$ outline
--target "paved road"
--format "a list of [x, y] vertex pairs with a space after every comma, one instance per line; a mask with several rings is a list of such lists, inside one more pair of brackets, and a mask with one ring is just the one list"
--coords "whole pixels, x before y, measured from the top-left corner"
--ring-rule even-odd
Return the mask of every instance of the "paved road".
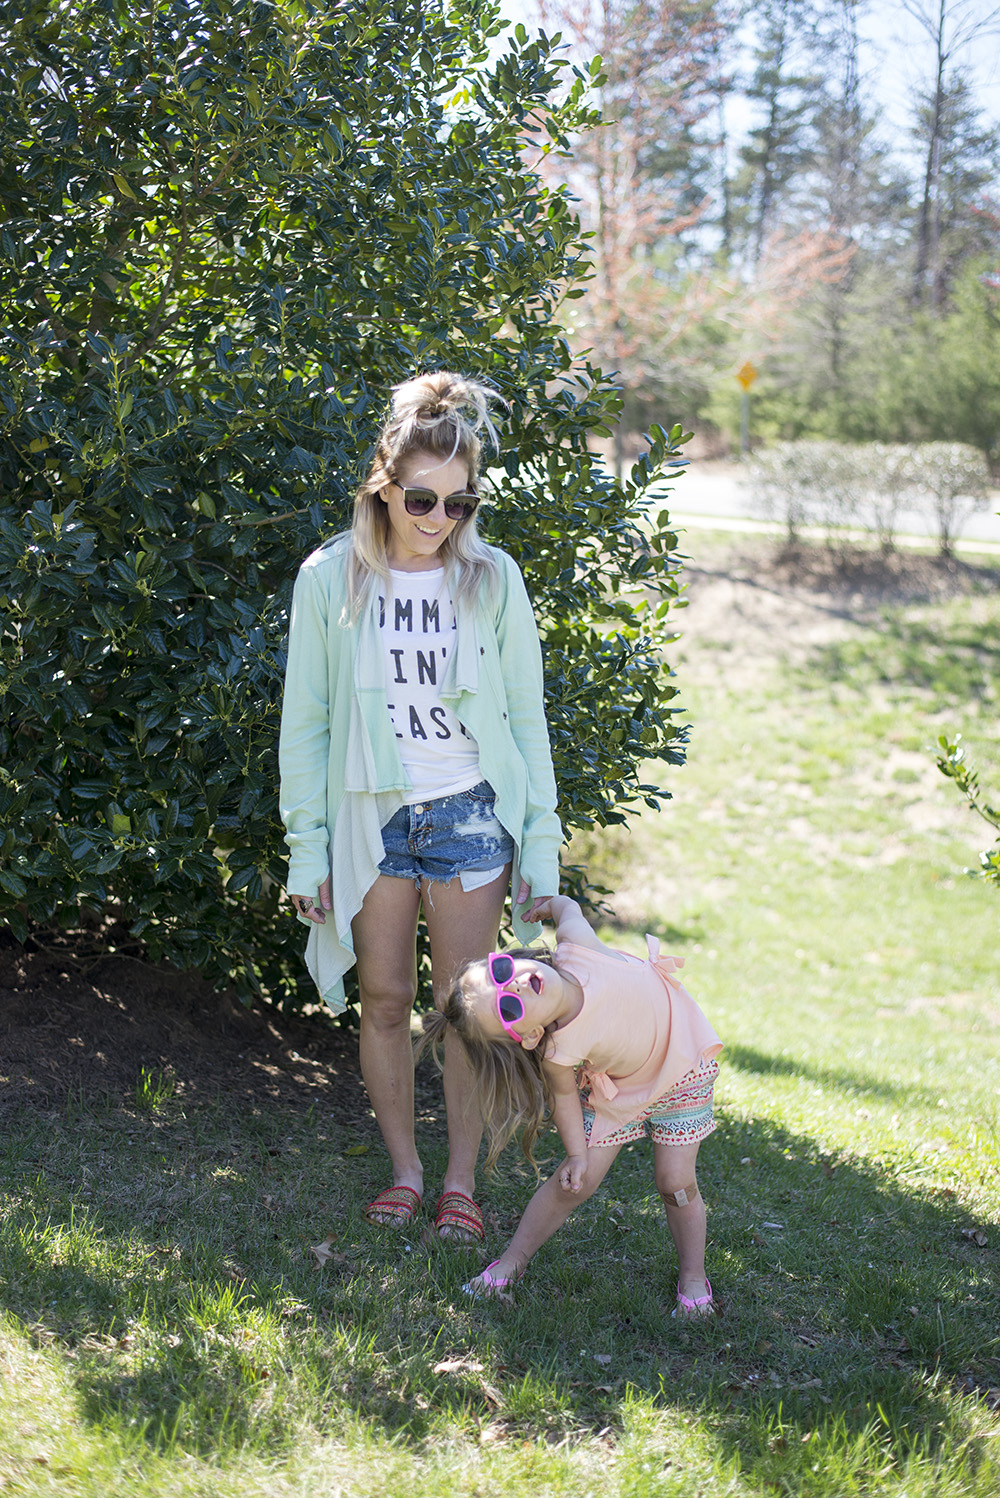
[[[723, 528], [723, 521], [733, 522], [733, 528], [745, 529], [778, 530], [782, 528], [755, 518], [739, 465], [713, 462], [693, 463], [678, 481], [668, 501], [672, 520], [680, 526]], [[962, 528], [957, 544], [992, 551], [1000, 548], [1000, 492], [993, 491], [989, 510], [972, 515]], [[935, 531], [928, 519], [918, 513], [902, 512], [898, 521], [897, 534], [900, 541], [908, 540], [915, 544], [933, 542]]]

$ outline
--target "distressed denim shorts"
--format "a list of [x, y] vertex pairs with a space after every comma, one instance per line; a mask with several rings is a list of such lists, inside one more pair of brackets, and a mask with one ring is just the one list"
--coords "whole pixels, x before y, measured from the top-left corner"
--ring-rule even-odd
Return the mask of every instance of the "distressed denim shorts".
[[381, 830], [385, 855], [378, 868], [381, 874], [413, 880], [419, 890], [424, 881], [446, 884], [458, 875], [466, 893], [492, 882], [514, 857], [514, 840], [494, 815], [495, 792], [486, 780], [465, 791], [414, 805], [403, 805]]

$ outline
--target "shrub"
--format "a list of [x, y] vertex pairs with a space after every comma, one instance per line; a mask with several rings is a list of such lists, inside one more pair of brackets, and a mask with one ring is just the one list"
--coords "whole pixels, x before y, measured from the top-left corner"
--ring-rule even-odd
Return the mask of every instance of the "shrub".
[[980, 450], [958, 443], [840, 445], [833, 442], [801, 441], [778, 444], [755, 455], [748, 469], [751, 502], [757, 514], [785, 525], [791, 541], [808, 525], [824, 529], [830, 544], [850, 525], [873, 531], [884, 551], [892, 550], [899, 511], [909, 508], [922, 512], [932, 523], [943, 554], [948, 555], [968, 515], [988, 505], [989, 472]]
[[914, 450], [914, 459], [917, 470], [916, 489], [925, 513], [935, 525], [942, 555], [950, 555], [954, 541], [968, 516], [989, 506], [989, 473], [983, 453], [977, 448], [958, 442], [936, 442], [918, 445]]
[[662, 646], [677, 580], [667, 513], [651, 514], [646, 491], [675, 457], [680, 431], [653, 430], [650, 451], [622, 488], [593, 464], [587, 442], [616, 416], [620, 397], [600, 370], [574, 364], [556, 312], [568, 284], [586, 268], [566, 196], [543, 185], [529, 162], [592, 120], [579, 75], [565, 88], [551, 44], [519, 33], [500, 57], [486, 62], [498, 25], [490, 2], [452, 10], [373, 0], [345, 7], [288, 0], [170, 0], [142, 9], [99, 0], [28, 4], [8, 31], [0, 64], [0, 259], [10, 307], [0, 369], [0, 907], [19, 939], [89, 920], [100, 943], [135, 941], [150, 955], [290, 1005], [304, 999], [297, 928], [280, 906], [285, 857], [276, 811], [276, 739], [287, 606], [298, 561], [341, 526], [391, 385], [420, 368], [458, 366], [492, 381], [513, 404], [509, 440], [486, 529], [523, 564], [545, 638], [554, 752], [568, 827], [621, 820], [629, 800], [659, 804], [668, 792], [638, 779], [643, 760], [683, 760]]
[[754, 456], [748, 470], [752, 503], [757, 513], [768, 519], [778, 520], [786, 526], [789, 540], [794, 541], [804, 526], [822, 527], [830, 545], [859, 517], [865, 472], [856, 457], [856, 450], [832, 442], [804, 440], [778, 444]]
[[887, 444], [875, 443], [857, 448], [858, 461], [864, 475], [861, 520], [876, 536], [884, 553], [894, 548], [897, 521], [900, 511], [914, 502], [919, 469], [914, 447], [903, 444]]

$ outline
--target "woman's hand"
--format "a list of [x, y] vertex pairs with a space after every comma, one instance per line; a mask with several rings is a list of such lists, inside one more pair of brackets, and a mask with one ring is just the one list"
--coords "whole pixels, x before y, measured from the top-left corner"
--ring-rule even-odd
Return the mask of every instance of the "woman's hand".
[[[542, 895], [534, 898], [529, 908], [521, 918], [527, 923], [532, 923], [547, 918], [550, 913], [549, 909], [550, 895]], [[531, 898], [531, 890], [526, 881], [522, 879], [515, 904], [518, 908], [526, 904]]]
[[586, 1155], [572, 1155], [565, 1159], [559, 1171], [559, 1183], [563, 1190], [574, 1193], [579, 1193], [587, 1172], [588, 1161]]
[[325, 924], [325, 912], [332, 909], [331, 879], [327, 878], [320, 886], [315, 899], [310, 896], [289, 893], [289, 897], [298, 914], [317, 924]]

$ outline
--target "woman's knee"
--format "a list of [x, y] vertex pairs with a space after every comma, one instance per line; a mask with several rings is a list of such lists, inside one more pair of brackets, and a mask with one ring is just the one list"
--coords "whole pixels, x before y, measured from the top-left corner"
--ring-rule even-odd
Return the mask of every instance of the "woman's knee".
[[382, 985], [378, 988], [362, 987], [360, 995], [362, 1020], [376, 1030], [388, 1032], [397, 1029], [409, 1030], [411, 1014], [415, 1000], [415, 989], [409, 984], [396, 981]]

